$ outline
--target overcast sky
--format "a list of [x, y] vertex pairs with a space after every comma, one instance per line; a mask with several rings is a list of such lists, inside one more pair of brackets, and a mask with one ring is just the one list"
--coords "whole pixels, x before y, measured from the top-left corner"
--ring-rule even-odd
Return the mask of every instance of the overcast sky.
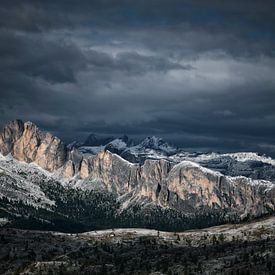
[[85, 137], [90, 133], [119, 135], [125, 133], [138, 138], [150, 135], [157, 135], [186, 148], [214, 150], [250, 150], [264, 152], [271, 155], [275, 155], [275, 1], [239, 0], [224, 1], [146, 0], [108, 0], [78, 1], [64, 0], [31, 1], [1, 0], [0, 13], [0, 126], [13, 119], [32, 120], [41, 128], [52, 132], [68, 141]]

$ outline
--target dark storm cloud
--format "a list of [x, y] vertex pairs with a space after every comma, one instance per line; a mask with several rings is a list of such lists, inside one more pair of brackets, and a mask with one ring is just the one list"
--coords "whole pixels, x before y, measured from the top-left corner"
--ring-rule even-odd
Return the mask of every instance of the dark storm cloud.
[[182, 65], [168, 60], [164, 58], [152, 56], [147, 56], [141, 55], [135, 52], [125, 52], [117, 54], [115, 58], [106, 53], [99, 52], [92, 50], [87, 53], [87, 58], [91, 66], [96, 70], [101, 70], [112, 71], [116, 70], [125, 72], [131, 74], [137, 75], [141, 74], [145, 74], [150, 71], [159, 72], [165, 72], [169, 70], [189, 70], [193, 69], [191, 65]]
[[36, 121], [42, 128], [52, 131], [69, 141], [75, 137], [85, 137], [90, 132], [117, 134], [127, 133], [138, 138], [153, 134], [164, 137], [187, 148], [199, 148], [215, 150], [258, 150], [274, 154], [275, 118], [275, 82], [274, 78], [275, 58], [274, 1], [226, 1], [150, 0], [132, 1], [128, 0], [110, 1], [105, 0], [95, 1], [4, 1], [0, 5], [0, 83], [1, 87], [0, 114], [0, 123], [4, 124], [7, 120], [18, 118]]
[[40, 77], [51, 82], [68, 82], [75, 81], [75, 73], [82, 69], [84, 69], [87, 63], [82, 53], [75, 45], [61, 41], [50, 41], [40, 35], [18, 34], [6, 31], [2, 31], [0, 35], [1, 39], [0, 49], [1, 55], [1, 61], [0, 68], [3, 73], [12, 73], [25, 74], [34, 77]]
[[15, 0], [11, 1], [7, 0], [2, 0], [0, 8], [0, 27], [9, 29], [26, 31], [31, 32], [40, 32], [46, 30], [61, 28], [69, 28], [70, 24], [65, 15], [61, 16], [60, 15], [59, 11], [54, 9], [50, 11], [45, 10], [45, 8], [39, 5], [39, 1], [25, 1]]

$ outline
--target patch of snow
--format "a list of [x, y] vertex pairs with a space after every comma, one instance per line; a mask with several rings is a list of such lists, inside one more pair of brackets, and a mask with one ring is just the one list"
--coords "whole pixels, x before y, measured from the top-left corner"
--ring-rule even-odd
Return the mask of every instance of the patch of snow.
[[219, 172], [209, 169], [202, 166], [197, 163], [190, 161], [183, 161], [175, 165], [172, 169], [173, 171], [173, 169], [184, 168], [197, 168], [201, 171], [205, 173], [210, 174], [217, 176], [222, 176], [224, 175]]
[[179, 160], [179, 159], [186, 160], [190, 160], [196, 162], [200, 162], [207, 161], [219, 158], [229, 157], [236, 160], [237, 161], [241, 162], [250, 161], [258, 161], [269, 164], [275, 166], [275, 160], [270, 157], [262, 156], [256, 153], [252, 152], [246, 152], [228, 153], [222, 154], [211, 152], [213, 153], [207, 154], [201, 154], [196, 156], [192, 156], [192, 154], [186, 154], [180, 155], [182, 154], [176, 154], [170, 157]]
[[0, 153], [0, 160], [6, 160], [6, 157], [4, 156]]
[[127, 145], [124, 141], [118, 138], [116, 139], [115, 139], [107, 144], [106, 146], [110, 146], [110, 145], [119, 150], [122, 150], [126, 149]]
[[84, 179], [79, 179], [74, 182], [70, 185], [70, 188], [79, 189], [85, 191], [97, 190], [98, 191], [106, 191], [106, 187], [102, 182], [100, 179], [94, 178], [88, 178]]
[[[6, 178], [0, 182], [0, 197], [8, 197], [12, 200], [21, 200], [28, 204], [38, 207], [46, 207], [46, 208], [55, 204], [55, 202], [46, 197], [44, 193], [36, 182], [39, 181], [41, 182], [50, 180], [49, 175], [50, 174], [35, 164], [29, 164], [15, 160], [12, 156], [9, 155], [5, 157], [0, 159], [0, 168], [2, 171], [0, 176]], [[47, 182], [44, 183], [47, 184]]]
[[275, 160], [270, 157], [262, 156], [258, 155], [257, 153], [251, 152], [242, 152], [238, 153], [224, 154], [221, 156], [230, 156], [230, 157], [235, 159], [238, 161], [243, 161], [241, 162], [252, 160], [256, 161], [260, 161], [264, 163], [270, 164], [274, 166], [275, 166]]
[[7, 218], [0, 218], [0, 226], [2, 226], [10, 222]]
[[123, 158], [119, 155], [114, 153], [111, 153], [111, 152], [107, 150], [106, 152], [108, 152], [113, 155], [117, 157], [119, 159], [121, 159], [119, 160], [130, 166], [133, 166], [137, 164], [133, 163], [132, 163]]
[[170, 145], [166, 142], [165, 142], [160, 138], [153, 136], [152, 137], [148, 137], [143, 140], [139, 145], [142, 149], [143, 148], [147, 149], [146, 148], [158, 150], [165, 152], [167, 154], [175, 153], [177, 149]]
[[252, 185], [255, 186], [262, 186], [266, 187], [266, 191], [268, 191], [274, 188], [275, 188], [275, 184], [272, 183], [272, 182], [264, 180], [257, 180], [242, 176], [238, 176], [234, 177], [227, 176], [228, 179], [233, 181], [237, 179], [241, 180], [242, 181], [246, 184]]

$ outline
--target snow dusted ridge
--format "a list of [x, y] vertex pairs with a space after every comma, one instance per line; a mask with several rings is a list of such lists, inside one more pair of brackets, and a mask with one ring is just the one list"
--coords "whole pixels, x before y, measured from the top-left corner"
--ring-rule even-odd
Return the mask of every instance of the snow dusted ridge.
[[223, 153], [205, 153], [187, 152], [182, 149], [175, 148], [160, 138], [154, 136], [146, 138], [138, 144], [134, 145], [133, 142], [127, 142], [122, 138], [114, 139], [105, 145], [95, 146], [81, 146], [77, 149], [86, 155], [94, 155], [107, 150], [118, 155], [132, 163], [143, 164], [147, 159], [158, 160], [164, 159], [173, 163], [179, 163], [183, 161], [189, 161], [197, 163], [211, 170], [219, 172], [225, 175], [233, 177], [240, 176], [244, 176], [256, 180], [260, 179], [275, 182], [275, 160], [270, 157], [251, 152]]
[[[217, 153], [203, 154], [193, 157], [194, 156], [183, 155], [182, 158], [184, 158], [195, 161], [196, 162], [205, 161], [214, 159], [219, 158], [229, 157], [241, 162], [250, 161], [257, 161], [269, 164], [275, 166], [275, 160], [270, 157], [265, 156], [261, 156], [257, 153], [251, 152], [238, 152], [236, 153], [231, 153], [219, 154]], [[176, 154], [175, 157], [177, 156]]]
[[[105, 150], [109, 150], [113, 153], [116, 153], [120, 155], [131, 162], [140, 162], [141, 159], [144, 160], [148, 158], [151, 159], [160, 159], [165, 158], [169, 155], [175, 154], [178, 149], [170, 145], [166, 142], [159, 138], [154, 136], [146, 138], [139, 143], [134, 145], [132, 140], [129, 141], [127, 136], [122, 136], [124, 137], [114, 139], [105, 144], [89, 146], [85, 145], [76, 146], [82, 153], [94, 155]], [[106, 142], [105, 138], [102, 142]]]
[[127, 145], [126, 142], [122, 141], [124, 140], [119, 139], [115, 139], [109, 143], [108, 142], [108, 146], [112, 146], [118, 150], [122, 150], [126, 149]]
[[[271, 182], [266, 180], [256, 180], [242, 176], [237, 176], [233, 177], [227, 176], [225, 177], [229, 180], [228, 181], [232, 186], [236, 184], [236, 179], [238, 182], [242, 182], [245, 184], [255, 186], [260, 186], [264, 187], [266, 191], [269, 191], [274, 188], [275, 184]], [[177, 170], [182, 168], [184, 169], [193, 168], [197, 169], [206, 175], [211, 175], [217, 177], [223, 177], [225, 176], [221, 173], [204, 167], [197, 163], [190, 161], [181, 161], [181, 162], [173, 166], [172, 171], [177, 171]]]
[[175, 153], [177, 149], [166, 142], [165, 142], [160, 138], [153, 136], [152, 137], [148, 137], [143, 140], [140, 144], [139, 146], [142, 148], [147, 148], [162, 151], [168, 154], [170, 154]]
[[0, 197], [6, 197], [12, 200], [16, 200], [17, 201], [21, 200], [26, 203], [33, 206], [38, 207], [46, 208], [55, 204], [55, 202], [49, 199], [40, 188], [36, 182], [46, 181], [46, 180], [50, 175], [50, 173], [44, 170], [35, 164], [29, 164], [15, 160], [11, 155], [5, 157], [0, 153]]
[[241, 153], [223, 154], [225, 156], [229, 156], [236, 159], [238, 161], [247, 161], [252, 160], [259, 161], [265, 163], [271, 164], [271, 165], [275, 166], [275, 160], [270, 157], [262, 156], [258, 155], [257, 153], [251, 152], [241, 152]]
[[184, 160], [174, 166], [173, 169], [184, 168], [197, 168], [201, 171], [207, 174], [211, 174], [217, 176], [222, 176], [224, 175], [219, 172], [209, 169], [202, 166], [197, 163], [190, 161], [186, 161]]
[[[86, 188], [90, 189], [85, 180], [81, 179], [76, 175], [71, 179], [63, 177], [63, 168], [61, 168], [52, 173], [43, 169], [35, 163], [29, 163], [29, 164], [17, 160], [12, 157], [11, 154], [4, 156], [0, 153], [0, 173], [27, 173], [30, 175], [38, 175], [39, 177], [51, 179], [55, 180], [59, 182], [64, 186], [72, 188], [79, 188], [83, 189], [83, 183], [86, 182]], [[219, 177], [224, 175], [222, 173], [205, 167], [199, 164], [199, 161], [212, 159], [218, 156], [220, 157], [221, 155], [214, 153], [207, 155], [201, 155], [195, 158], [184, 157], [191, 160], [183, 160], [174, 165], [172, 169], [174, 170], [180, 168], [196, 168], [206, 174], [211, 174]], [[240, 161], [244, 161], [254, 159], [259, 160], [263, 158], [255, 153], [235, 153], [233, 154], [224, 154], [221, 156], [228, 156], [236, 158]], [[240, 179], [246, 179], [247, 184], [255, 185], [259, 185], [261, 184], [267, 186], [268, 188], [272, 188], [275, 185], [269, 181], [265, 180], [255, 180], [245, 177], [241, 176], [229, 177], [228, 178], [233, 180], [237, 178]], [[109, 152], [111, 154], [122, 162], [129, 166], [133, 166], [134, 164], [126, 160], [122, 157], [120, 155]], [[28, 182], [29, 186], [29, 190], [31, 193], [31, 188], [36, 191], [37, 195], [41, 197], [41, 193], [38, 186], [34, 186]], [[271, 163], [275, 162], [275, 160], [268, 158], [262, 157]], [[47, 198], [46, 203], [53, 204], [55, 202], [50, 202]], [[158, 159], [154, 159], [157, 161], [163, 158]], [[22, 180], [18, 181], [22, 184]]]

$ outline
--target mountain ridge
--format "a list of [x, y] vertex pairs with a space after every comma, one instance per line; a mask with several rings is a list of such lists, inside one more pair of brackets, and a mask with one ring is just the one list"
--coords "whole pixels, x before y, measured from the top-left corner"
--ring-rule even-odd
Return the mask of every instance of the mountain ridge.
[[143, 164], [146, 159], [156, 159], [154, 160], [164, 159], [174, 163], [178, 163], [184, 160], [196, 162], [205, 167], [222, 173], [229, 176], [245, 176], [256, 180], [259, 179], [267, 180], [275, 182], [275, 160], [270, 157], [253, 152], [222, 153], [208, 152], [210, 153], [196, 152], [188, 152], [169, 144], [162, 139], [152, 136], [153, 137], [148, 137], [139, 142], [133, 142], [126, 144], [121, 138], [115, 138], [107, 144], [102, 144], [98, 146], [83, 146], [83, 143], [75, 142], [75, 148], [85, 155], [95, 155], [102, 151], [107, 150], [119, 155], [123, 158], [133, 163], [138, 163]]
[[[217, 171], [211, 170], [189, 160], [175, 162], [164, 159], [146, 159], [142, 164], [129, 162], [122, 157], [107, 150], [102, 151], [95, 155], [84, 155], [75, 148], [70, 150], [57, 138], [48, 133], [42, 133], [33, 123], [27, 122], [15, 121], [8, 124], [0, 136], [0, 152], [4, 155], [10, 154], [15, 159], [28, 163], [34, 163], [39, 167], [48, 170], [58, 184], [66, 181], [69, 192], [74, 186], [81, 190], [95, 190], [100, 187], [102, 193], [111, 194], [120, 205], [117, 213], [136, 216], [132, 211], [138, 206], [140, 218], [148, 211], [154, 216], [159, 210], [164, 213], [165, 209], [170, 209], [179, 215], [188, 216], [195, 220], [206, 214], [212, 216], [218, 215], [220, 220], [224, 222], [234, 219], [241, 220], [247, 218], [253, 218], [275, 212], [275, 186], [272, 182], [263, 180], [255, 180], [241, 176], [235, 177], [227, 176]], [[40, 187], [48, 189], [43, 185], [43, 178]], [[13, 182], [16, 186], [16, 178]]]

